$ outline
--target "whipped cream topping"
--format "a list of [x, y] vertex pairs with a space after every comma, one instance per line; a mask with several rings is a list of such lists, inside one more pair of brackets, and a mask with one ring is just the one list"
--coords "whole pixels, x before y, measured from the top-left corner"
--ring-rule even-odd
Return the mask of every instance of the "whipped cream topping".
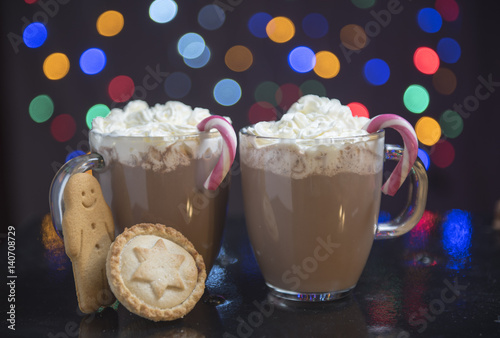
[[107, 117], [96, 117], [92, 123], [92, 131], [104, 134], [108, 134], [116, 136], [150, 136], [148, 137], [194, 134], [198, 132], [196, 125], [211, 114], [209, 111], [203, 108], [192, 108], [184, 103], [176, 101], [170, 101], [163, 104], [157, 104], [150, 108], [146, 102], [139, 100], [129, 102], [123, 109], [116, 108], [111, 110]]
[[[92, 123], [92, 129], [89, 136], [91, 149], [101, 154], [104, 158], [106, 163], [117, 161], [130, 166], [141, 166], [146, 169], [151, 169], [155, 171], [166, 172], [173, 170], [179, 166], [189, 165], [193, 159], [204, 158], [208, 161], [216, 160], [222, 151], [222, 138], [217, 131], [209, 134], [200, 132], [197, 128], [198, 123], [211, 115], [207, 109], [201, 108], [194, 108], [177, 101], [171, 101], [150, 107], [146, 102], [139, 100], [129, 102], [123, 109], [112, 109], [107, 117], [96, 117]], [[229, 118], [225, 117], [229, 122]]]
[[367, 135], [368, 133], [362, 128], [370, 119], [363, 117], [357, 117], [353, 116], [349, 107], [341, 104], [339, 100], [313, 95], [307, 95], [302, 97], [290, 107], [286, 114], [285, 113], [279, 121], [265, 122], [260, 122], [248, 129], [248, 133], [260, 136], [269, 137], [306, 139], [327, 138]]
[[[306, 95], [293, 104], [288, 111], [279, 121], [267, 122], [261, 122], [246, 128], [240, 138], [240, 155], [241, 161], [250, 167], [267, 170], [277, 174], [297, 179], [301, 179], [310, 175], [326, 175], [331, 176], [344, 172], [349, 172], [361, 174], [373, 174], [381, 171], [383, 162], [384, 138], [371, 139], [368, 132], [363, 128], [370, 120], [364, 117], [353, 117], [349, 107], [341, 105], [340, 100], [312, 95]], [[253, 137], [247, 135], [259, 136], [268, 138]]]

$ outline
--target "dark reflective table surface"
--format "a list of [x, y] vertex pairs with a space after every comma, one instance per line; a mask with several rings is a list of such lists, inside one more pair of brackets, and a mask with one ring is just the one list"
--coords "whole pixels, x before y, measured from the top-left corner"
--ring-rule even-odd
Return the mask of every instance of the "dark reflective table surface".
[[[8, 247], [6, 239], [2, 237], [2, 314], [1, 337], [239, 337], [500, 337], [500, 231], [493, 230], [491, 217], [472, 214], [458, 209], [440, 213], [426, 211], [422, 220], [412, 231], [400, 238], [375, 242], [365, 269], [357, 286], [349, 297], [339, 301], [306, 304], [280, 300], [269, 295], [250, 248], [243, 218], [228, 220], [222, 251], [207, 281], [207, 289], [203, 298], [185, 318], [170, 322], [152, 322], [132, 314], [120, 305], [92, 315], [84, 315], [78, 310], [71, 265], [62, 248], [62, 242], [52, 230], [49, 218], [32, 220], [17, 227], [15, 234], [15, 276], [8, 275]], [[15, 305], [15, 331], [6, 328], [13, 323], [8, 321], [11, 303]], [[14, 297], [9, 304], [8, 296]]]

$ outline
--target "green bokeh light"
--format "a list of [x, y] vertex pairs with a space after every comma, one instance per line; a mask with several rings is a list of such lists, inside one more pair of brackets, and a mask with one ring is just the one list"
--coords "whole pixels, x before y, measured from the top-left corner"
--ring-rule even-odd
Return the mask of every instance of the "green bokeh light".
[[48, 120], [53, 115], [54, 109], [54, 105], [52, 99], [47, 95], [39, 95], [32, 100], [29, 106], [29, 112], [30, 116], [34, 121], [38, 123], [42, 123]]
[[464, 124], [462, 117], [456, 112], [452, 110], [447, 110], [440, 116], [439, 123], [441, 127], [443, 134], [447, 137], [452, 139], [457, 137], [461, 134], [463, 130]]
[[261, 83], [256, 87], [254, 94], [255, 99], [257, 102], [262, 101], [267, 102], [275, 106], [277, 105], [275, 95], [279, 87], [277, 83], [270, 81], [266, 81]]
[[316, 80], [306, 80], [300, 87], [300, 89], [302, 93], [302, 95], [305, 95], [312, 94], [320, 96], [326, 96], [326, 89], [321, 82], [320, 82]]
[[375, 0], [351, 0], [352, 3], [357, 7], [362, 9], [366, 9], [371, 7], [375, 4]]
[[426, 110], [429, 104], [430, 99], [428, 91], [423, 87], [419, 85], [413, 84], [408, 87], [405, 92], [403, 97], [404, 105], [410, 112], [419, 114]]
[[110, 110], [106, 105], [102, 104], [96, 104], [89, 109], [86, 115], [86, 122], [89, 129], [93, 128], [92, 127], [92, 120], [98, 116], [105, 117], [109, 114]]

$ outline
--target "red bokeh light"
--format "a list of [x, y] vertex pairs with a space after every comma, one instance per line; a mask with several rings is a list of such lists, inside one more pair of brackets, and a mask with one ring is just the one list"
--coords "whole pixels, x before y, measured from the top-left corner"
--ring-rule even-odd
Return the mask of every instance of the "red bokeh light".
[[454, 21], [458, 18], [459, 14], [459, 7], [455, 0], [437, 0], [435, 3], [435, 8], [440, 14], [443, 19], [444, 20], [450, 22], [450, 21]]
[[277, 112], [275, 107], [271, 104], [264, 101], [260, 101], [253, 104], [250, 108], [248, 113], [248, 117], [251, 124], [254, 124], [263, 121], [275, 121], [277, 118]]
[[449, 141], [445, 140], [441, 140], [432, 147], [431, 152], [431, 160], [437, 167], [441, 168], [445, 168], [451, 165], [455, 158], [455, 150], [453, 146]]
[[285, 111], [289, 109], [291, 105], [297, 101], [302, 96], [302, 92], [298, 86], [294, 84], [290, 83], [286, 83], [279, 87], [279, 88], [276, 92], [275, 97], [277, 104]]
[[413, 60], [416, 67], [419, 71], [425, 74], [431, 75], [435, 73], [439, 68], [440, 62], [438, 54], [430, 48], [426, 47], [419, 47], [414, 54]]
[[116, 102], [126, 102], [131, 98], [135, 91], [135, 86], [133, 81], [130, 77], [123, 75], [119, 75], [121, 76], [117, 76], [110, 81], [108, 88], [108, 93], [111, 99]]
[[67, 114], [61, 114], [54, 118], [52, 122], [50, 127], [51, 129], [51, 133], [54, 139], [59, 142], [65, 142], [71, 139], [74, 135], [76, 131], [76, 124], [74, 119], [71, 115]]
[[358, 102], [352, 102], [346, 105], [351, 109], [351, 111], [353, 116], [359, 116], [369, 118], [369, 112], [367, 108], [362, 104]]

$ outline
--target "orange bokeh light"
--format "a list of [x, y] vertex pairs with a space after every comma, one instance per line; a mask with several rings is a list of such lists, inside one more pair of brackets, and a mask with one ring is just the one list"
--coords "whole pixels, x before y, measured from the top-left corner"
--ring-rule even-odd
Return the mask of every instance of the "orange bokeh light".
[[289, 18], [280, 16], [274, 18], [269, 21], [266, 27], [266, 32], [269, 38], [273, 41], [277, 43], [284, 43], [288, 41], [294, 37], [295, 33], [295, 27], [293, 23]]
[[321, 77], [327, 79], [333, 78], [333, 77], [337, 76], [340, 70], [340, 62], [336, 55], [331, 52], [327, 51], [321, 51], [316, 54], [316, 63], [314, 69], [313, 69], [316, 74]]
[[252, 65], [253, 61], [253, 55], [251, 51], [246, 47], [241, 45], [237, 45], [232, 47], [226, 52], [225, 59], [225, 63], [227, 67], [236, 72], [242, 72], [248, 69]]

